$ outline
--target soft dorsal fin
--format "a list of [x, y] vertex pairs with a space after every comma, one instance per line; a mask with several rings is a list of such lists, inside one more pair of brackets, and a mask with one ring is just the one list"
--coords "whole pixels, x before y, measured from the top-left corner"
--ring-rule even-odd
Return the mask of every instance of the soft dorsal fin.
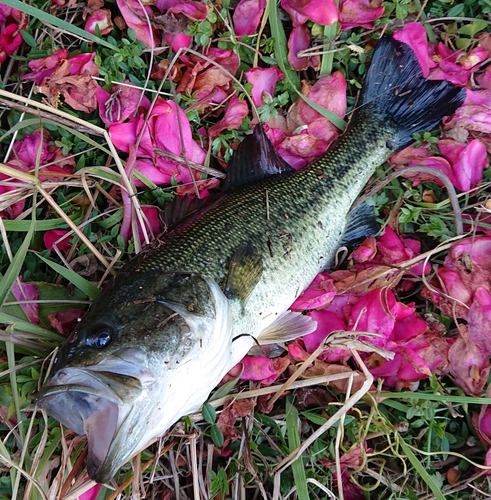
[[274, 148], [271, 142], [264, 131], [263, 125], [259, 123], [255, 128], [252, 134], [248, 135], [238, 147], [228, 165], [227, 172], [227, 176], [223, 188], [223, 193], [235, 188], [247, 184], [256, 182], [266, 177], [274, 175], [291, 173], [295, 170], [286, 162], [281, 157]]
[[239, 299], [243, 308], [248, 298], [259, 281], [263, 272], [262, 258], [254, 246], [249, 243], [243, 243], [236, 251], [231, 259], [227, 278], [224, 289], [224, 293], [226, 297], [232, 300]]

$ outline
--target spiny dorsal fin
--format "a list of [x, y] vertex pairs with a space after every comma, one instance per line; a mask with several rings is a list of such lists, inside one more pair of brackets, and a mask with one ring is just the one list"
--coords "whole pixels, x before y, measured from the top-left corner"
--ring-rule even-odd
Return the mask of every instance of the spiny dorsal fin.
[[261, 277], [263, 269], [262, 258], [254, 246], [249, 243], [243, 243], [236, 251], [231, 260], [224, 291], [225, 296], [232, 300], [239, 299], [243, 308], [251, 293], [259, 281]]
[[280, 343], [290, 341], [315, 331], [317, 327], [317, 322], [310, 317], [298, 312], [288, 310], [282, 314], [267, 328], [263, 332], [262, 331], [257, 339], [259, 344]]
[[271, 142], [264, 131], [263, 124], [257, 124], [252, 134], [248, 135], [238, 147], [228, 165], [227, 172], [227, 176], [223, 188], [223, 193], [235, 188], [247, 184], [256, 182], [266, 177], [281, 174], [291, 173], [295, 170], [283, 160], [274, 148]]
[[177, 224], [181, 223], [193, 214], [209, 205], [211, 201], [209, 196], [201, 199], [196, 197], [191, 197], [186, 195], [184, 196], [176, 196], [170, 201], [165, 203], [164, 209], [161, 215], [161, 221], [165, 226], [167, 232], [173, 229]]

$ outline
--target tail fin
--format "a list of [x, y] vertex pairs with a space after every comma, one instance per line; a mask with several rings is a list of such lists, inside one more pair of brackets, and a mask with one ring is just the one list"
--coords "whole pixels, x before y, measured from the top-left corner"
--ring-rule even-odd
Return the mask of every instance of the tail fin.
[[465, 89], [457, 87], [446, 81], [431, 81], [422, 77], [422, 72], [418, 62], [412, 50], [409, 46], [386, 35], [379, 40], [370, 65], [361, 94], [359, 113], [368, 115], [382, 121], [390, 121], [395, 127], [398, 132], [393, 141], [394, 149], [402, 148], [411, 142], [413, 133], [424, 130], [431, 130], [436, 127], [443, 117], [450, 115], [462, 104], [465, 98]]

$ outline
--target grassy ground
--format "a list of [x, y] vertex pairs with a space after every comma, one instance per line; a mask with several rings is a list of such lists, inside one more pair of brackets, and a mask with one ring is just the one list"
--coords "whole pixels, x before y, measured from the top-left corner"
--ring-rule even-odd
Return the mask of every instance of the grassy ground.
[[[308, 20], [302, 24], [309, 33], [308, 68], [293, 70], [286, 43], [293, 29], [291, 18], [273, 2], [259, 12], [253, 34], [237, 36], [236, 31], [244, 21], [229, 2], [200, 3], [193, 18], [174, 11], [155, 18], [155, 11], [135, 1], [131, 8], [139, 11], [137, 26], [128, 29], [129, 17], [117, 3], [37, 2], [26, 4], [12, 0], [4, 4], [19, 11], [4, 11], [4, 29], [13, 24], [18, 43], [4, 41], [0, 79], [0, 232], [3, 240], [0, 249], [0, 413], [0, 498], [116, 498], [317, 499], [334, 498], [453, 499], [488, 498], [491, 494], [486, 457], [491, 441], [487, 426], [489, 355], [481, 342], [471, 356], [468, 342], [462, 349], [462, 364], [448, 357], [448, 348], [474, 327], [467, 311], [475, 311], [476, 289], [464, 282], [467, 293], [446, 287], [442, 272], [452, 243], [490, 234], [490, 174], [485, 157], [469, 153], [470, 161], [451, 160], [444, 189], [420, 168], [404, 177], [390, 174], [394, 164], [381, 166], [363, 196], [371, 196], [383, 226], [422, 244], [418, 251], [387, 254], [355, 283], [333, 278], [339, 295], [353, 293], [363, 296], [376, 289], [391, 290], [399, 304], [410, 304], [429, 330], [445, 342], [447, 367], [427, 368], [423, 377], [403, 377], [400, 372], [384, 378], [372, 374], [377, 350], [351, 333], [335, 333], [330, 345], [344, 348], [350, 356], [332, 363], [321, 356], [326, 345], [307, 353], [302, 341], [283, 353], [284, 368], [272, 385], [236, 379], [218, 389], [200, 413], [186, 417], [123, 468], [111, 484], [99, 488], [86, 479], [86, 441], [35, 407], [34, 396], [50, 367], [52, 350], [64, 339], [107, 280], [161, 229], [158, 214], [175, 194], [215, 188], [235, 147], [258, 119], [294, 138], [300, 135], [281, 121], [296, 120], [294, 103], [315, 82], [339, 71], [347, 80], [347, 114], [315, 105], [325, 119], [343, 128], [354, 107], [372, 49], [381, 32], [398, 30], [414, 20], [424, 26], [429, 42], [441, 41], [450, 50], [478, 56], [461, 83], [474, 91], [484, 91], [491, 47], [488, 40], [490, 0], [391, 1], [353, 6], [357, 26]], [[126, 82], [128, 92], [142, 88], [147, 99], [162, 98], [179, 104], [204, 155], [197, 161], [188, 150], [155, 152], [182, 167], [178, 175], [156, 176], [128, 172], [128, 150], [122, 150], [97, 108], [96, 87], [111, 91], [118, 82]], [[228, 103], [251, 94], [252, 85], [245, 73], [255, 67], [280, 69], [284, 77], [238, 120], [227, 118], [224, 129], [205, 135], [223, 119]], [[485, 252], [476, 256], [466, 249], [470, 276], [488, 291], [491, 281], [491, 265]], [[475, 139], [491, 149], [486, 114], [478, 127], [460, 121], [458, 143], [467, 146]], [[441, 129], [415, 136], [417, 146], [440, 158], [439, 141], [452, 134]], [[114, 94], [108, 112], [115, 123], [133, 115], [144, 100], [117, 101]], [[83, 29], [91, 15], [106, 8], [113, 24], [107, 33], [101, 24], [90, 33]], [[53, 60], [57, 72], [47, 84], [34, 63], [64, 49]], [[170, 50], [164, 34], [183, 32], [190, 37], [177, 56]], [[299, 148], [290, 150], [290, 158], [305, 164], [322, 152], [309, 145], [301, 157]], [[96, 70], [67, 62], [81, 54], [92, 54]], [[481, 325], [490, 325], [491, 310], [484, 300], [478, 308]], [[234, 53], [239, 65], [211, 54], [209, 47]], [[337, 270], [359, 273], [358, 261], [348, 258]], [[417, 263], [427, 263], [429, 273], [404, 272]], [[154, 130], [152, 147], [161, 148], [161, 131]], [[490, 109], [491, 98], [482, 93], [482, 109]], [[371, 20], [365, 11], [386, 8]], [[332, 100], [341, 98], [339, 87], [333, 87]], [[466, 61], [454, 60], [459, 75]], [[475, 176], [470, 185], [461, 180], [471, 173]], [[441, 64], [442, 55], [433, 54], [433, 62]], [[296, 123], [304, 133], [309, 123]], [[186, 124], [176, 122], [175, 129], [181, 131]], [[476, 53], [480, 43], [488, 53]], [[145, 230], [133, 231], [145, 220]], [[460, 232], [458, 221], [467, 222]]]

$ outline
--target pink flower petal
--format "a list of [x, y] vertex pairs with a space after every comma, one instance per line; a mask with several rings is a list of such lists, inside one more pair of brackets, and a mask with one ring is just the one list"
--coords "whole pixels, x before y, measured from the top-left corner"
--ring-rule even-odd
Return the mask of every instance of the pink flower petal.
[[174, 15], [182, 14], [195, 21], [204, 21], [209, 11], [210, 7], [203, 3], [198, 1], [188, 0], [157, 0], [156, 3], [157, 8], [162, 11], [167, 9], [166, 14], [176, 14]]
[[491, 353], [491, 295], [488, 289], [479, 286], [475, 292], [468, 316], [468, 328], [470, 337], [481, 351], [489, 356]]
[[313, 67], [315, 68], [319, 66], [320, 62], [319, 56], [305, 57], [298, 57], [299, 51], [307, 49], [310, 45], [310, 41], [311, 37], [310, 32], [306, 25], [301, 25], [294, 28], [291, 33], [288, 42], [288, 61], [295, 71], [300, 71], [305, 70], [309, 67]]
[[249, 112], [248, 106], [246, 100], [240, 100], [237, 96], [233, 96], [230, 100], [225, 111], [223, 118], [209, 129], [208, 132], [209, 137], [213, 138], [220, 134], [223, 130], [227, 129], [231, 130], [238, 129]]
[[253, 85], [252, 92], [252, 98], [255, 105], [259, 108], [263, 103], [263, 94], [266, 92], [273, 97], [274, 91], [277, 81], [284, 78], [283, 73], [276, 67], [271, 67], [269, 68], [254, 68], [246, 72], [245, 75], [247, 81]]
[[[20, 284], [16, 279], [11, 289], [12, 294], [18, 302], [31, 301], [36, 301], [39, 299], [39, 293], [38, 289], [34, 283], [25, 283], [21, 281], [21, 277], [19, 277]], [[22, 303], [20, 304], [30, 321], [35, 324], [39, 324], [39, 307], [37, 302], [31, 303]]]
[[244, 368], [240, 379], [244, 380], [259, 381], [266, 385], [270, 384], [278, 378], [279, 374], [274, 368], [273, 362], [271, 359], [261, 356], [245, 356], [241, 363]]
[[139, 41], [143, 42], [147, 47], [152, 48], [156, 47], [159, 39], [158, 35], [154, 30], [150, 28], [146, 18], [148, 16], [152, 17], [152, 11], [149, 5], [145, 5], [143, 1], [143, 8], [139, 1], [135, 0], [116, 0], [119, 9], [127, 25], [135, 31], [136, 37]]
[[339, 20], [343, 31], [347, 31], [355, 27], [362, 27], [368, 29], [373, 29], [374, 21], [382, 16], [385, 10], [383, 6], [381, 6], [379, 1], [371, 2], [368, 0], [341, 0], [339, 16]]
[[309, 286], [295, 301], [290, 308], [292, 310], [297, 311], [317, 309], [324, 307], [336, 296], [337, 292], [333, 282], [327, 273], [319, 273], [314, 280]]
[[307, 0], [281, 0], [281, 7], [289, 13], [292, 18], [295, 27], [305, 23], [309, 19], [321, 25], [332, 25], [338, 21], [338, 9], [335, 0], [324, 0], [320, 2], [315, 2]]
[[410, 46], [414, 53], [422, 69], [422, 76], [427, 79], [430, 69], [436, 66], [436, 64], [429, 56], [429, 48], [427, 38], [426, 31], [423, 25], [419, 23], [409, 23], [404, 26], [402, 30], [394, 33], [393, 38]]
[[392, 334], [395, 324], [395, 318], [396, 302], [392, 291], [385, 289], [375, 289], [362, 296], [359, 300], [353, 307], [350, 314], [350, 324], [356, 331], [367, 332], [371, 332], [380, 334], [380, 338], [367, 338], [366, 340], [380, 347], [384, 347], [387, 340]]
[[55, 244], [59, 251], [66, 253], [72, 246], [70, 242], [71, 236], [68, 236], [70, 230], [60, 229], [52, 229], [54, 230], [49, 230], [43, 235], [43, 239], [46, 249], [53, 251]]
[[[147, 235], [149, 235], [151, 242], [161, 232], [160, 209], [155, 206], [141, 206], [142, 210], [145, 217], [144, 222]], [[138, 222], [138, 229], [140, 241], [144, 241], [143, 230]]]
[[458, 385], [469, 395], [478, 397], [482, 396], [482, 391], [489, 375], [489, 355], [481, 351], [470, 337], [466, 327], [461, 325], [459, 329], [459, 334], [454, 344], [450, 347], [449, 354], [449, 370]]
[[452, 179], [456, 187], [462, 191], [467, 191], [475, 187], [482, 179], [484, 169], [489, 166], [486, 149], [485, 145], [477, 139], [473, 140], [466, 146], [450, 139], [439, 140], [438, 147], [441, 152], [450, 162], [452, 166]]
[[[344, 75], [340, 72], [336, 71], [334, 73], [320, 77], [312, 87], [307, 97], [316, 103], [343, 118], [346, 113], [347, 106], [346, 95], [347, 84]], [[309, 124], [315, 120], [323, 117], [307, 103], [301, 99], [299, 106], [299, 113], [304, 123]], [[331, 123], [324, 119], [327, 127], [337, 130]]]
[[191, 46], [193, 38], [191, 35], [187, 35], [183, 33], [177, 33], [173, 34], [167, 33], [165, 36], [166, 43], [170, 45], [173, 52], [176, 53], [181, 49], [188, 48]]
[[[320, 345], [328, 335], [335, 331], [343, 331], [347, 330], [347, 325], [338, 315], [331, 311], [322, 309], [308, 313], [308, 316], [312, 317], [317, 323], [317, 329], [313, 332], [304, 336], [303, 339], [307, 353], [313, 353]], [[323, 352], [319, 358], [330, 363], [334, 363], [351, 356], [350, 352], [343, 349], [333, 348], [328, 348]]]
[[[150, 102], [148, 98], [142, 95], [142, 91], [130, 85], [116, 85], [111, 89], [111, 94], [101, 87], [96, 90], [96, 97], [98, 104], [99, 116], [109, 128], [116, 123], [121, 123], [128, 119], [135, 117], [139, 106], [147, 110], [150, 106]], [[124, 83], [130, 84], [129, 80]]]
[[95, 34], [96, 27], [99, 29], [102, 35], [106, 35], [111, 32], [113, 27], [111, 17], [111, 11], [108, 9], [101, 9], [92, 13], [86, 20], [84, 29], [90, 33]]
[[241, 0], [236, 7], [233, 16], [233, 21], [235, 32], [237, 36], [251, 35], [255, 33], [260, 22], [266, 5], [266, 0]]

